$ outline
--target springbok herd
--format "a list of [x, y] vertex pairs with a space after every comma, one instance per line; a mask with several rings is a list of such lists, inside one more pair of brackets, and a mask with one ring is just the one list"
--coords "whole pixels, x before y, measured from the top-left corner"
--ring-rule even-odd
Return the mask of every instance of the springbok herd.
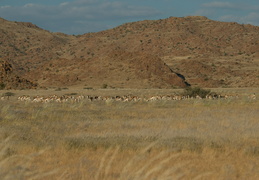
[[[97, 101], [110, 101], [131, 102], [142, 102], [159, 101], [163, 100], [167, 101], [172, 100], [178, 100], [199, 99], [203, 99], [200, 96], [192, 97], [180, 95], [174, 94], [176, 95], [161, 95], [141, 97], [131, 95], [115, 96], [94, 96], [86, 95], [88, 96], [80, 95], [61, 95], [63, 96], [51, 95], [46, 97], [44, 96], [39, 96], [31, 97], [26, 95], [20, 96], [16, 99], [19, 101], [29, 102], [42, 103], [46, 103], [55, 102], [59, 103], [70, 102], [76, 103], [74, 102], [90, 101], [88, 102]], [[211, 99], [211, 100], [218, 99], [236, 99], [240, 97], [237, 95], [207, 95], [204, 99]], [[255, 100], [257, 95], [253, 94], [248, 96], [249, 99], [254, 100]], [[7, 100], [10, 98], [6, 97], [1, 97], [1, 100]]]

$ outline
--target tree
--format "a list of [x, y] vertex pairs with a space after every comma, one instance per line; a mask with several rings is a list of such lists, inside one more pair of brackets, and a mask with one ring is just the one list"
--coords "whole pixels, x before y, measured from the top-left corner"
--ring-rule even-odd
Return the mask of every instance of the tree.
[[206, 90], [199, 87], [193, 87], [195, 88], [189, 87], [188, 87], [184, 90], [183, 95], [186, 96], [192, 97], [201, 96], [199, 97], [204, 98], [212, 92], [210, 90]]
[[8, 92], [4, 93], [4, 96], [7, 96], [8, 101], [10, 97], [10, 96], [14, 96], [15, 94], [11, 92]]

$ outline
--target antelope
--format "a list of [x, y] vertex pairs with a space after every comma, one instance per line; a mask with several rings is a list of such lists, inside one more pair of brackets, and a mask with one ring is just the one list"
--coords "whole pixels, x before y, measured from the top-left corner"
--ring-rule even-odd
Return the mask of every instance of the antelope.
[[256, 100], [256, 96], [254, 92], [253, 94], [249, 96], [250, 99], [255, 100]]

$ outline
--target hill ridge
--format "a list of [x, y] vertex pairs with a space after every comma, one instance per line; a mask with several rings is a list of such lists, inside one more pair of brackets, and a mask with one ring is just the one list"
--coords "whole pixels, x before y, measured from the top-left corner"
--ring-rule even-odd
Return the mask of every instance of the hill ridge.
[[[226, 22], [214, 21], [202, 16], [188, 16], [186, 17], [173, 17], [157, 20], [149, 20], [126, 23], [111, 29], [94, 33], [88, 33], [76, 36], [68, 35], [61, 33], [52, 33], [42, 29], [30, 23], [16, 23], [8, 21], [0, 22], [0, 52], [3, 58], [9, 58], [12, 65], [17, 74], [42, 86], [83, 86], [100, 87], [107, 83], [110, 87], [131, 88], [162, 88], [183, 87], [188, 83], [194, 86], [209, 87], [259, 87], [259, 72], [258, 68], [259, 62], [259, 26], [245, 25], [232, 22]], [[165, 80], [172, 76], [180, 78], [173, 81]], [[149, 71], [144, 70], [149, 62], [151, 67]], [[133, 65], [131, 59], [133, 55], [137, 62]], [[163, 73], [157, 73], [159, 69], [163, 71]], [[147, 73], [140, 75], [139, 72]], [[123, 57], [119, 61], [118, 57]], [[168, 68], [171, 70], [169, 74]]]

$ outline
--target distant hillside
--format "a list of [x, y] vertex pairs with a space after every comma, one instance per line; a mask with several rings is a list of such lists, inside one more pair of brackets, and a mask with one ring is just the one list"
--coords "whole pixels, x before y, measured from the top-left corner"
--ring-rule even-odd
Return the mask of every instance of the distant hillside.
[[184, 87], [188, 84], [195, 86], [208, 87], [259, 87], [259, 27], [250, 25], [213, 21], [204, 17], [195, 16], [179, 18], [172, 17], [161, 20], [149, 20], [124, 24], [113, 29], [94, 33], [89, 33], [79, 36], [72, 36], [59, 33], [54, 33], [41, 29], [31, 23], [11, 22], [0, 18], [0, 54], [2, 59], [8, 58], [17, 74], [42, 86], [76, 86], [99, 87], [105, 84], [109, 87], [128, 88], [161, 88]]
[[14, 71], [13, 70], [12, 65], [10, 64], [6, 61], [0, 60], [0, 90], [3, 89], [28, 89], [37, 88], [37, 84], [34, 83], [26, 79], [20, 77], [16, 75]]

